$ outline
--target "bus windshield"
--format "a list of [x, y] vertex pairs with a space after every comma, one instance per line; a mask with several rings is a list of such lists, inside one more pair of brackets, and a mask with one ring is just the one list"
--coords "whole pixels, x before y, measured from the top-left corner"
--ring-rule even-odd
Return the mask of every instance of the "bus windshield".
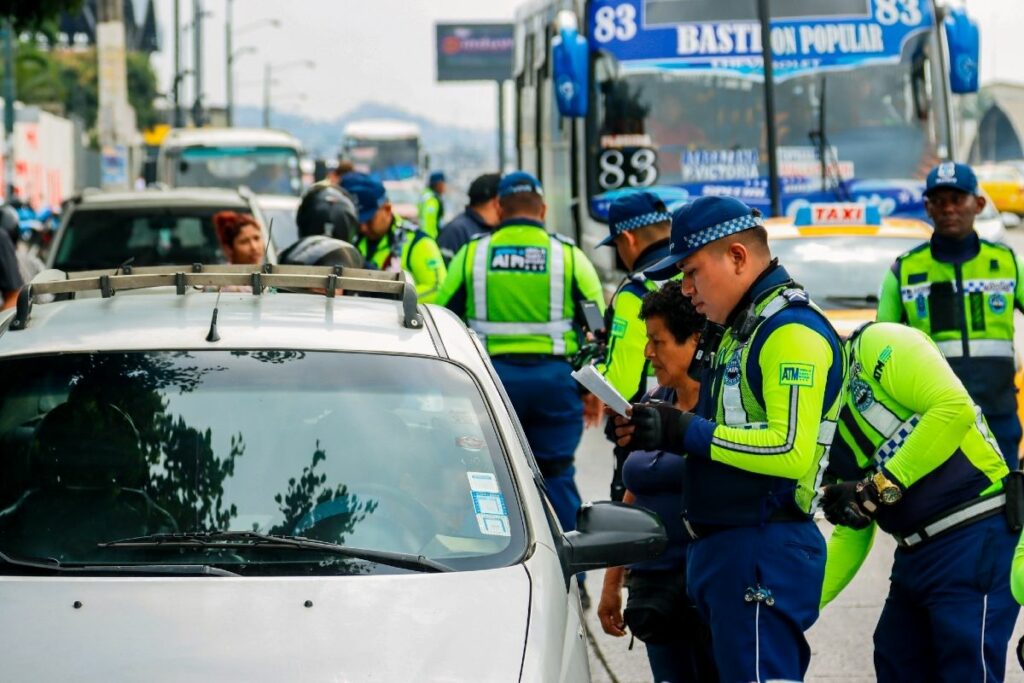
[[419, 142], [416, 138], [386, 140], [349, 138], [345, 144], [345, 151], [359, 172], [377, 175], [381, 180], [402, 180], [416, 177], [419, 164]]
[[[718, 181], [755, 180], [768, 174], [762, 83], [730, 76], [682, 72], [653, 72], [630, 75], [608, 83], [602, 91], [596, 131], [599, 155], [595, 190], [606, 191], [630, 183], [630, 177], [607, 170], [617, 158], [613, 151], [631, 147], [651, 149], [648, 162], [655, 170], [644, 173], [644, 157], [633, 162], [631, 170], [636, 185], [701, 183]], [[776, 84], [776, 129], [779, 148], [780, 175], [795, 179], [820, 177], [818, 110], [825, 94], [825, 122], [826, 160], [845, 180], [915, 178], [936, 162], [940, 134], [927, 107], [915, 98], [914, 74], [906, 65], [879, 65], [842, 72], [797, 77]]]
[[234, 188], [245, 185], [258, 194], [300, 195], [302, 186], [298, 152], [294, 149], [285, 147], [204, 147], [182, 148], [174, 170], [173, 186], [196, 186]]

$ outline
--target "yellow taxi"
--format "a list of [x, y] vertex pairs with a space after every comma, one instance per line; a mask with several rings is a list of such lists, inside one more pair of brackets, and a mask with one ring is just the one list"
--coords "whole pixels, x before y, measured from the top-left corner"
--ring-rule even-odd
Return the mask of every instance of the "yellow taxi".
[[998, 211], [1024, 214], [1024, 171], [1017, 167], [1009, 164], [986, 164], [973, 167], [982, 188], [988, 194]]
[[900, 254], [931, 239], [932, 227], [917, 219], [881, 218], [876, 208], [857, 204], [811, 204], [798, 210], [795, 216], [767, 219], [766, 224], [772, 252], [797, 282], [804, 286], [841, 335], [846, 336], [863, 323], [874, 319], [878, 301], [878, 292], [885, 274]]
[[[841, 336], [846, 337], [862, 324], [875, 319], [879, 290], [885, 274], [900, 254], [930, 239], [933, 227], [917, 219], [882, 218], [874, 207], [855, 204], [812, 204], [798, 210], [794, 217], [772, 218], [765, 221], [773, 256], [778, 258], [792, 277], [805, 288]], [[1024, 423], [1024, 371], [1018, 358], [1015, 382], [1018, 388], [1018, 413]]]

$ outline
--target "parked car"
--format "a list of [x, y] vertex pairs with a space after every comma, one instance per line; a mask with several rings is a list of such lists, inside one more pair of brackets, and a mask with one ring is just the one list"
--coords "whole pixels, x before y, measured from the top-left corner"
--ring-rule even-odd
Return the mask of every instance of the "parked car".
[[1011, 212], [1019, 215], [1024, 214], [1024, 170], [1012, 164], [981, 164], [974, 168], [980, 185], [991, 197], [997, 210], [1001, 212]]
[[[5, 680], [154, 681], [204, 680], [545, 681], [590, 681], [576, 573], [656, 557], [667, 542], [661, 520], [641, 508], [605, 501], [582, 506], [576, 532], [561, 532], [521, 428], [480, 341], [448, 310], [417, 305], [415, 290], [402, 274], [279, 266], [242, 273], [237, 266], [165, 267], [99, 277], [55, 274], [24, 289], [17, 308], [0, 315], [0, 603], [0, 640], [6, 643]], [[70, 293], [99, 287], [108, 297], [62, 300]], [[123, 296], [117, 292], [141, 286], [157, 288], [149, 296]], [[251, 286], [252, 293], [201, 291], [217, 287]], [[37, 294], [55, 295], [55, 303], [31, 304]]]
[[[220, 263], [225, 260], [212, 223], [212, 216], [220, 211], [229, 210], [253, 214], [264, 227], [264, 240], [267, 240], [265, 220], [253, 196], [249, 191], [208, 188], [187, 188], [165, 189], [154, 188], [131, 192], [86, 192], [69, 201], [65, 207], [62, 221], [49, 252], [47, 266], [63, 270], [113, 269], [130, 260], [134, 267], [145, 266], [199, 263]], [[271, 245], [267, 258], [273, 260], [276, 253]]]

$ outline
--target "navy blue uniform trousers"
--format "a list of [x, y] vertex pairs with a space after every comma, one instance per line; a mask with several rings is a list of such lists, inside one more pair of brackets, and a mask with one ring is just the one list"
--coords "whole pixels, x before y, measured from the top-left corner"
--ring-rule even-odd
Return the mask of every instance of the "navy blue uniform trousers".
[[801, 522], [770, 522], [758, 527], [739, 527], [718, 532], [691, 542], [687, 556], [687, 575], [688, 591], [702, 618], [710, 627], [714, 659], [721, 683], [746, 683], [771, 680], [802, 681], [810, 661], [810, 648], [803, 634], [818, 618], [826, 554], [825, 539], [812, 521]]
[[568, 362], [561, 358], [539, 359], [533, 356], [521, 359], [506, 355], [491, 359], [496, 371], [502, 381], [524, 430], [532, 451], [542, 469], [546, 466], [561, 470], [556, 474], [545, 477], [546, 491], [564, 531], [575, 530], [577, 513], [581, 500], [574, 478], [575, 468], [571, 463], [583, 433], [583, 408], [578, 385], [571, 376], [572, 368]]
[[1000, 514], [951, 532], [911, 549], [897, 548], [892, 571], [890, 591], [874, 634], [876, 675], [879, 683], [948, 682], [996, 682], [1004, 679], [1007, 648], [1019, 609], [1010, 591], [1009, 576], [1017, 536], [1010, 531], [1003, 515]]

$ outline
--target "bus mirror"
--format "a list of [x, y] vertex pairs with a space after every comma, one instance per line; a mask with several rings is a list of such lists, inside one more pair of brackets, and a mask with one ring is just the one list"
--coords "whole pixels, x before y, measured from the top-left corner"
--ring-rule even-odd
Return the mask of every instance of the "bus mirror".
[[586, 116], [588, 108], [589, 74], [589, 48], [587, 40], [578, 34], [577, 29], [564, 26], [552, 41], [553, 84], [555, 91], [555, 98], [559, 112], [563, 117], [577, 118]]
[[948, 47], [950, 68], [949, 72], [950, 86], [953, 93], [960, 94], [976, 93], [979, 87], [979, 32], [977, 24], [969, 17], [963, 9], [955, 8], [948, 11], [943, 23]]

